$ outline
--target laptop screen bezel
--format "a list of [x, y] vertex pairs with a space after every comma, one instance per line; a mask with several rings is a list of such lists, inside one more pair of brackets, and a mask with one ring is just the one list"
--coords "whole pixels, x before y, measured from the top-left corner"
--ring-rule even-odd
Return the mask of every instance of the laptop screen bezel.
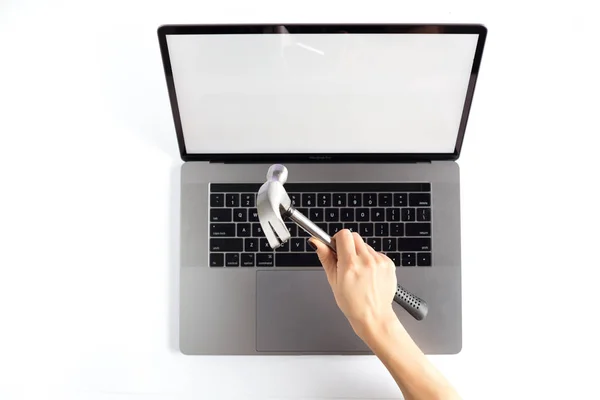
[[[481, 62], [487, 32], [487, 28], [480, 24], [247, 24], [231, 25], [216, 24], [214, 25], [163, 25], [158, 28], [158, 37], [180, 154], [183, 161], [244, 162], [402, 162], [445, 160], [457, 160], [460, 154]], [[217, 34], [221, 35], [232, 34], [279, 34], [277, 33], [265, 33], [283, 25], [290, 34], [338, 34], [342, 31], [352, 34], [409, 34], [413, 33], [450, 34], [478, 34], [478, 39], [454, 151], [450, 153], [292, 153], [285, 154], [267, 153], [188, 153], [186, 149], [167, 43], [166, 35], [180, 35], [199, 34], [206, 35]]]

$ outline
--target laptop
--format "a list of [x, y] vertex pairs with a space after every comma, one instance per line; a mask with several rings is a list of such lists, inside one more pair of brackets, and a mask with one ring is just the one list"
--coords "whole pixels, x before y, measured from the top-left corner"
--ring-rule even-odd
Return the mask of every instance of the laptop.
[[427, 354], [455, 354], [462, 348], [460, 195], [458, 159], [462, 145], [486, 37], [486, 27], [479, 25], [268, 24], [264, 25], [166, 25], [157, 30], [181, 159], [180, 302], [179, 346], [182, 353], [192, 355], [315, 354], [370, 354], [336, 305], [319, 261], [306, 242], [308, 235], [290, 222], [291, 240], [274, 252], [261, 231], [256, 209], [256, 194], [271, 164], [280, 163], [288, 167], [289, 177], [285, 187], [296, 207], [331, 235], [344, 228], [359, 232], [368, 243], [394, 260], [399, 283], [429, 304], [429, 314], [420, 322], [394, 303], [395, 312], [419, 347]]

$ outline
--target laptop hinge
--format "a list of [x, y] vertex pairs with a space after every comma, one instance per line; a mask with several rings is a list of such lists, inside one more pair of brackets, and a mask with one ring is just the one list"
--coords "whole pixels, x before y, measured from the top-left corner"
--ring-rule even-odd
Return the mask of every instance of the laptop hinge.
[[270, 158], [263, 158], [259, 159], [253, 158], [241, 158], [220, 160], [216, 159], [210, 160], [209, 163], [236, 164], [257, 164], [288, 163], [294, 163], [298, 164], [307, 163], [313, 164], [317, 163], [326, 164], [380, 164], [384, 163], [389, 164], [413, 164], [422, 163], [431, 164], [432, 160], [396, 160], [383, 158], [379, 159], [305, 159], [283, 158], [281, 159], [268, 157]]

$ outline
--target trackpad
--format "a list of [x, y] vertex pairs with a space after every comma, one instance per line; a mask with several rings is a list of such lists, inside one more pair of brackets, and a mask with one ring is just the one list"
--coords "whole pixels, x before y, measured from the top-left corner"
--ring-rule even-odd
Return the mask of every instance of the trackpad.
[[324, 272], [316, 270], [306, 271], [272, 270], [274, 271], [257, 271], [257, 351], [270, 352], [365, 352], [369, 349], [355, 334], [344, 316], [337, 306]]

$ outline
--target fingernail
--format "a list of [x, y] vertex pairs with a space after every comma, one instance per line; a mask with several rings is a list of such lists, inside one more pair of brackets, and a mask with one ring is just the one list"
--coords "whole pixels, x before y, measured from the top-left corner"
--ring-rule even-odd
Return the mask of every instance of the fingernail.
[[314, 245], [310, 239], [307, 239], [307, 242], [310, 247], [314, 250], [316, 251], [317, 249], [316, 245]]

